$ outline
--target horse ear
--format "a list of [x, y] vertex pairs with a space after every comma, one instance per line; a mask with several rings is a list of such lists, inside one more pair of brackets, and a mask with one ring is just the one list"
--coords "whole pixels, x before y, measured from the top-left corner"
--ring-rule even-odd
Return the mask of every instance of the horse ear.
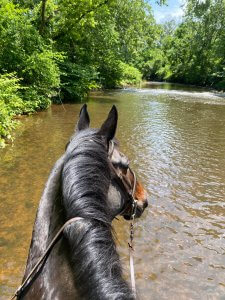
[[90, 123], [90, 120], [89, 115], [87, 111], [87, 106], [88, 105], [84, 104], [81, 109], [80, 112], [79, 118], [76, 128], [77, 131], [83, 130], [88, 128]]
[[108, 142], [114, 138], [117, 126], [118, 114], [116, 107], [113, 104], [112, 108], [109, 113], [107, 118], [103, 124], [102, 125], [98, 133], [103, 136], [106, 137], [107, 142]]

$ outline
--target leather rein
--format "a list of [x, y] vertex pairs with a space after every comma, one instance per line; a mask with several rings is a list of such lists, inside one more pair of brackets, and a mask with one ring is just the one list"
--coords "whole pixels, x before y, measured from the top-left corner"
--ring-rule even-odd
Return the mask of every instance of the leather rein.
[[[133, 293], [136, 299], [136, 289], [135, 282], [134, 263], [133, 254], [134, 250], [133, 246], [134, 232], [134, 224], [137, 206], [137, 200], [133, 197], [135, 197], [136, 182], [137, 184], [136, 174], [132, 171], [130, 167], [127, 167], [132, 174], [134, 179], [132, 190], [131, 192], [127, 189], [127, 185], [124, 181], [122, 177], [117, 172], [115, 168], [111, 162], [111, 166], [113, 170], [122, 183], [131, 198], [131, 204], [132, 206], [130, 218], [130, 239], [128, 243], [129, 248], [130, 264], [130, 269], [131, 285]], [[75, 217], [68, 220], [58, 231], [43, 254], [38, 260], [21, 285], [17, 289], [14, 294], [10, 299], [11, 300], [19, 296], [23, 291], [29, 282], [29, 281], [42, 265], [59, 239], [60, 239], [65, 228], [69, 225], [75, 222], [85, 218], [79, 217]], [[112, 155], [114, 150], [114, 143], [115, 142], [111, 141], [112, 149], [108, 155], [110, 159]], [[128, 208], [129, 202], [125, 207], [120, 214], [122, 214]]]

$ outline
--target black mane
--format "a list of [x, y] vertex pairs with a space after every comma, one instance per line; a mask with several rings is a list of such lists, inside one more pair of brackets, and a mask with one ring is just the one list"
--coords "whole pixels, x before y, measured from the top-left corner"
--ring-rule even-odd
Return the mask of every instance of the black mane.
[[111, 176], [106, 143], [102, 137], [96, 130], [87, 129], [79, 132], [74, 136], [67, 148], [62, 178], [63, 202], [65, 209], [67, 219], [78, 216], [84, 219], [72, 224], [66, 229], [65, 234], [67, 240], [70, 247], [72, 265], [75, 283], [81, 297], [85, 299], [111, 299], [135, 299], [127, 283], [122, 277], [122, 270], [112, 233], [111, 223], [112, 217], [107, 201], [107, 197]]

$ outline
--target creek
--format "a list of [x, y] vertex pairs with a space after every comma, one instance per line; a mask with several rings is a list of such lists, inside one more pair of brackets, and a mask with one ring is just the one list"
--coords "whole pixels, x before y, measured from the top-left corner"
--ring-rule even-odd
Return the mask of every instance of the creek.
[[[119, 122], [117, 130], [117, 137], [120, 142], [120, 149], [129, 157], [132, 167], [149, 192], [149, 205], [142, 217], [135, 223], [135, 262], [136, 282], [140, 299], [224, 299], [225, 291], [225, 123], [225, 98], [220, 94], [198, 88], [161, 83], [147, 83], [144, 87], [109, 91], [92, 92], [87, 100], [92, 127], [99, 127], [113, 104], [117, 106], [119, 114]], [[64, 104], [64, 108], [60, 105], [52, 105], [50, 109], [24, 118], [13, 144], [0, 151], [0, 299], [8, 299], [21, 282], [31, 237], [33, 223], [41, 194], [50, 171], [55, 162], [63, 152], [77, 120], [81, 104]], [[129, 280], [128, 250], [127, 246], [129, 227], [128, 222], [120, 218], [114, 221], [118, 248], [124, 269], [125, 277]]]

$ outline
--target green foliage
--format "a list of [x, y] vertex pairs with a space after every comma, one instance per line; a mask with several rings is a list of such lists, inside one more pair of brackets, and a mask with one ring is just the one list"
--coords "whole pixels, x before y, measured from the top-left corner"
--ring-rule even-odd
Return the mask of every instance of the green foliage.
[[81, 99], [89, 90], [100, 87], [111, 88], [124, 84], [131, 84], [141, 81], [141, 75], [138, 70], [143, 61], [142, 57], [145, 51], [154, 43], [156, 26], [150, 7], [145, 0], [113, 0], [109, 1], [99, 0], [94, 1], [86, 0], [38, 0], [32, 1], [2, 0], [0, 11], [0, 70], [7, 72], [15, 72], [21, 80], [22, 85], [27, 88], [22, 92], [23, 100], [32, 101], [35, 109], [45, 108], [49, 105], [51, 97], [57, 101], [57, 92], [60, 91], [61, 98], [65, 100]]
[[[185, 15], [182, 23], [175, 27], [174, 24], [166, 24], [163, 26], [159, 41], [159, 46], [164, 62], [160, 63], [153, 71], [155, 77], [159, 79], [168, 79], [172, 81], [176, 81], [189, 84], [208, 85], [224, 89], [225, 73], [224, 74], [225, 62], [225, 0], [217, 1], [213, 0], [201, 1], [187, 0]], [[151, 63], [155, 66], [154, 59], [150, 59]]]
[[218, 72], [217, 72], [214, 74], [211, 75], [214, 76], [217, 80], [216, 84], [215, 85], [216, 88], [223, 90], [225, 90], [225, 67], [223, 67], [222, 71]]
[[99, 68], [99, 72], [101, 77], [99, 77], [99, 85], [104, 87], [105, 88], [112, 88], [124, 86], [129, 85], [135, 85], [140, 83], [142, 79], [142, 74], [138, 69], [131, 65], [125, 63], [119, 60], [114, 59], [110, 59], [110, 57], [107, 58], [109, 59], [105, 59], [104, 64], [102, 64]]
[[132, 66], [122, 62], [120, 62], [121, 74], [122, 72], [121, 80], [121, 84], [124, 85], [133, 85], [141, 83], [142, 79], [142, 73], [136, 68]]
[[[45, 98], [50, 98], [54, 93], [55, 89], [59, 87], [60, 81], [60, 75], [57, 61], [63, 59], [62, 55], [53, 51], [51, 43], [46, 43], [32, 23], [32, 19], [28, 10], [17, 6], [8, 0], [2, 0], [0, 8], [0, 42], [0, 70], [10, 73], [14, 71], [21, 80], [22, 85], [29, 88], [24, 90], [24, 96], [26, 100], [28, 96], [33, 96], [32, 101], [36, 102], [35, 106], [38, 108], [46, 107], [47, 100]], [[42, 104], [42, 99], [44, 103]]]
[[[59, 0], [58, 5], [59, 15], [55, 35], [57, 50], [66, 53], [67, 59], [74, 71], [62, 76], [62, 93], [65, 100], [68, 96], [68, 92], [76, 99], [84, 90], [84, 94], [89, 89], [89, 83], [93, 86], [94, 80], [96, 85], [105, 88], [111, 88], [119, 86], [123, 83], [130, 83], [139, 81], [141, 76], [132, 66], [138, 69], [142, 58], [142, 53], [147, 49], [154, 39], [154, 30], [155, 22], [151, 12], [150, 6], [143, 0], [120, 0], [104, 1], [100, 0], [94, 1], [79, 1]], [[87, 76], [87, 72], [81, 73], [79, 65], [89, 71], [89, 76]], [[124, 67], [121, 63], [131, 66], [130, 70]], [[80, 74], [85, 80], [81, 80]], [[87, 83], [87, 89], [84, 88]]]
[[164, 80], [170, 78], [171, 74], [170, 66], [168, 65], [168, 61], [162, 50], [158, 48], [150, 50], [149, 51], [148, 56], [148, 60], [144, 63], [142, 68], [143, 76], [147, 79], [151, 79]]
[[100, 76], [99, 80], [102, 87], [103, 86], [105, 88], [112, 88], [117, 87], [119, 86], [122, 79], [122, 70], [120, 66], [120, 61], [112, 56], [113, 57], [107, 56], [109, 57], [104, 57], [104, 61], [100, 64], [99, 69]]
[[17, 114], [21, 114], [25, 112], [27, 113], [32, 111], [32, 107], [30, 107], [30, 103], [28, 102], [24, 104], [23, 100], [21, 98], [21, 92], [22, 88], [20, 84], [20, 81], [15, 75], [14, 73], [8, 74], [0, 75], [0, 147], [4, 146], [4, 142], [3, 138], [11, 139], [11, 130], [15, 127], [16, 123], [12, 118]]
[[[42, 98], [48, 98], [48, 100], [55, 95], [55, 88], [58, 88], [60, 84], [60, 73], [59, 68], [56, 62], [60, 63], [63, 59], [63, 56], [58, 53], [54, 53], [49, 50], [44, 50], [39, 53], [34, 51], [27, 59], [23, 72], [24, 76], [24, 80], [31, 90], [35, 91], [33, 99], [34, 101], [38, 95]], [[29, 97], [32, 97], [32, 95], [29, 91]], [[28, 98], [26, 93], [25, 97]]]
[[[14, 125], [13, 118], [16, 114], [28, 113], [48, 107], [52, 101], [76, 101], [83, 98], [90, 90], [98, 88], [110, 88], [139, 83], [143, 77], [150, 80], [166, 80], [203, 85], [211, 85], [221, 89], [225, 89], [225, 0], [212, 0], [202, 1], [186, 0], [185, 6], [185, 14], [182, 23], [168, 22], [163, 25], [156, 24], [148, 0], [42, 0], [1, 0], [0, 11], [0, 68], [1, 88], [0, 111], [1, 117], [0, 137], [7, 137]], [[156, 2], [160, 5], [165, 4], [165, 0]]]
[[15, 115], [33, 112], [39, 109], [47, 108], [50, 104], [50, 99], [55, 95], [60, 83], [60, 73], [58, 65], [63, 59], [63, 55], [53, 50], [53, 43], [42, 38], [34, 24], [34, 14], [27, 8], [22, 7], [9, 0], [1, 0], [0, 11], [0, 103], [0, 144], [3, 144], [3, 138], [10, 138], [10, 133], [16, 123], [13, 119]]
[[67, 60], [61, 64], [61, 96], [62, 100], [69, 101], [73, 101], [78, 99], [82, 99], [90, 90], [100, 87], [96, 82], [97, 78], [98, 78], [98, 74], [96, 70], [93, 66], [86, 65], [80, 65], [73, 63]]

